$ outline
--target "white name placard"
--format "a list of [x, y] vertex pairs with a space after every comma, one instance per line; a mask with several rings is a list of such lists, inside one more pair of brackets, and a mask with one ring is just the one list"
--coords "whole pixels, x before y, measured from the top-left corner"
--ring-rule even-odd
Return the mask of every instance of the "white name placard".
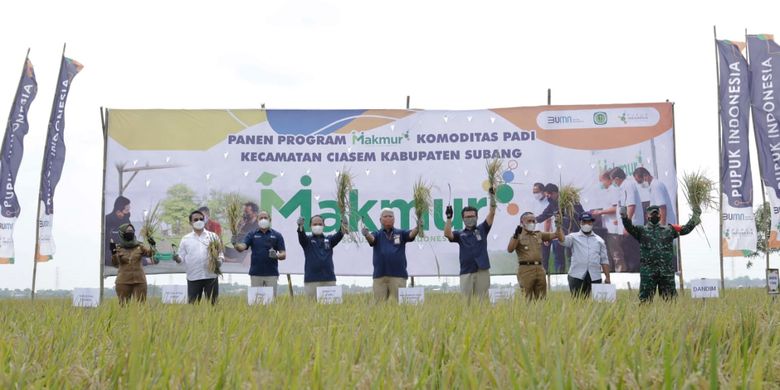
[[322, 286], [316, 288], [316, 296], [317, 302], [325, 304], [341, 304], [343, 301], [343, 294], [341, 286]]
[[162, 297], [162, 303], [167, 304], [183, 304], [187, 303], [188, 294], [187, 293], [187, 285], [161, 285]]
[[493, 304], [503, 301], [508, 301], [513, 299], [515, 294], [515, 288], [491, 288], [488, 290], [490, 302]]
[[98, 307], [100, 300], [100, 288], [74, 288], [73, 292], [72, 301], [72, 305], [78, 307]]
[[399, 303], [406, 304], [420, 304], [424, 303], [424, 287], [410, 287], [408, 288], [399, 288], [398, 293], [398, 297]]
[[697, 280], [691, 280], [692, 298], [719, 298], [720, 281], [716, 279], [701, 279]]
[[248, 304], [250, 305], [261, 304], [266, 305], [272, 303], [274, 298], [274, 287], [249, 287], [248, 292]]
[[591, 286], [592, 296], [593, 300], [599, 302], [616, 302], [616, 286], [612, 284], [592, 284]]

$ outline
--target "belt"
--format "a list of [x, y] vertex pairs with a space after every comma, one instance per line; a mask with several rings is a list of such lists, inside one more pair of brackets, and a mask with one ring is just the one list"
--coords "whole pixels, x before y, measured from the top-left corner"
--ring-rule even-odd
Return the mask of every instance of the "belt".
[[541, 265], [541, 262], [537, 261], [518, 261], [519, 265]]

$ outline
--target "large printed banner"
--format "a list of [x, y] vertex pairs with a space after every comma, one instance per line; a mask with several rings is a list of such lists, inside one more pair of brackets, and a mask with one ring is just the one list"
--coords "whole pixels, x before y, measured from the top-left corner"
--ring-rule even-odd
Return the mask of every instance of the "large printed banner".
[[780, 184], [780, 121], [780, 71], [780, 47], [769, 35], [749, 35], [748, 40], [751, 81], [751, 102], [754, 127], [761, 170], [761, 177], [766, 189], [771, 207], [771, 231], [768, 243], [768, 248], [780, 248]]
[[[407, 230], [415, 224], [411, 186], [420, 178], [433, 184], [433, 211], [423, 217], [426, 236], [406, 245], [409, 274], [414, 276], [459, 275], [458, 245], [450, 243], [443, 237], [445, 207], [450, 202], [457, 211], [470, 204], [477, 207], [482, 220], [488, 211], [486, 161], [497, 157], [503, 160], [502, 184], [497, 188], [498, 211], [488, 241], [492, 274], [515, 274], [518, 258], [506, 248], [523, 212], [532, 211], [539, 215], [538, 230], [553, 230], [551, 214], [560, 184], [580, 187], [582, 208], [598, 212], [595, 232], [606, 239], [614, 270], [639, 272], [638, 243], [625, 233], [617, 217], [616, 205], [627, 205], [635, 223], [644, 224], [644, 209], [652, 202], [666, 207], [669, 223], [676, 221], [676, 181], [672, 105], [667, 103], [588, 106], [553, 106], [455, 111], [369, 110], [109, 110], [106, 166], [104, 276], [116, 275], [108, 249], [110, 239], [118, 240], [118, 226], [131, 221], [140, 232], [145, 218], [158, 206], [161, 221], [156, 234], [159, 264], [146, 266], [146, 273], [184, 272], [184, 267], [172, 261], [171, 245], [191, 230], [187, 214], [204, 206], [209, 208], [207, 228], [220, 234], [227, 244], [231, 241], [225, 213], [226, 195], [238, 193], [246, 202], [240, 236], [257, 229], [257, 209], [270, 210], [273, 227], [284, 236], [288, 256], [279, 266], [280, 273], [303, 274], [304, 266], [303, 252], [296, 237], [296, 218], [320, 214], [325, 218], [326, 233], [335, 231], [340, 223], [335, 184], [338, 173], [346, 169], [355, 176], [349, 227], [357, 232], [363, 222], [371, 230], [378, 228], [380, 210], [386, 206], [396, 211], [396, 226]], [[336, 275], [372, 276], [372, 250], [359, 234], [343, 241], [333, 250]], [[568, 270], [568, 254], [556, 243], [544, 248], [549, 272], [560, 273]], [[223, 272], [247, 273], [250, 261], [250, 254], [227, 248]], [[458, 211], [453, 219], [455, 230], [464, 227]], [[577, 223], [563, 227], [568, 231], [578, 231]]]
[[722, 128], [721, 142], [723, 150], [720, 175], [723, 233], [721, 244], [724, 256], [741, 256], [745, 253], [756, 252], [757, 238], [753, 209], [753, 191], [749, 152], [749, 124], [748, 120], [750, 103], [749, 78], [746, 60], [741, 53], [741, 44], [718, 39], [717, 44], [719, 56], [719, 109]]

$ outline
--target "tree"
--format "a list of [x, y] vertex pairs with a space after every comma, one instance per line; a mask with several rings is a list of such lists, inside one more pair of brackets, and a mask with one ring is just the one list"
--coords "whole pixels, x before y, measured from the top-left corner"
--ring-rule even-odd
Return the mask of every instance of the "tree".
[[177, 184], [170, 187], [166, 192], [167, 196], [161, 203], [162, 211], [161, 220], [171, 226], [173, 234], [177, 236], [183, 235], [188, 229], [188, 219], [189, 215], [192, 211], [196, 210], [198, 206], [194, 200], [196, 193], [184, 184]]
[[[757, 236], [757, 251], [751, 253], [746, 256], [749, 259], [753, 259], [759, 257], [765, 257], [767, 253], [773, 253], [780, 252], [780, 248], [768, 248], [768, 243], [771, 231], [771, 207], [768, 201], [759, 206], [754, 212]], [[749, 260], [747, 264], [747, 268], [750, 268], [753, 264], [752, 260]]]

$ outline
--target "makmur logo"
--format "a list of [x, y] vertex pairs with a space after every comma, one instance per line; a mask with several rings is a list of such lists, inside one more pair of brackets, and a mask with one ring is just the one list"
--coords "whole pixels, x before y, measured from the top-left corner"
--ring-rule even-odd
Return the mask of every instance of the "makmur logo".
[[[289, 197], [282, 196], [274, 189], [273, 182], [277, 176], [265, 171], [256, 181], [264, 186], [260, 190], [260, 208], [271, 212], [276, 209], [284, 218], [296, 218], [300, 216], [309, 219], [312, 215], [319, 214], [325, 219], [325, 232], [335, 232], [342, 222], [337, 199], [324, 199], [319, 196], [314, 196], [311, 187], [313, 180], [309, 175], [300, 176], [299, 183], [301, 188]], [[413, 199], [378, 199], [361, 196], [360, 189], [353, 189], [349, 195], [351, 207], [348, 224], [351, 231], [359, 231], [361, 222], [371, 231], [378, 229], [379, 221], [372, 218], [383, 208], [395, 209], [396, 226], [402, 229], [410, 229], [415, 223]], [[460, 210], [467, 205], [475, 207], [480, 210], [480, 218], [486, 216], [489, 200], [487, 196], [476, 198], [452, 198], [452, 205], [454, 210], [453, 229], [462, 229], [463, 225]], [[443, 230], [445, 225], [444, 213], [448, 202], [446, 199], [434, 198], [431, 213], [423, 213], [423, 228], [427, 230], [434, 229]], [[510, 203], [515, 193], [508, 184], [500, 184], [496, 192], [496, 197], [499, 204]], [[315, 205], [318, 212], [312, 212]], [[509, 204], [510, 208], [515, 204]]]
[[396, 136], [381, 136], [370, 134], [366, 134], [366, 132], [358, 132], [352, 131], [352, 144], [369, 145], [375, 146], [382, 145], [397, 145], [402, 143], [402, 142], [410, 140], [409, 131], [408, 131]]

